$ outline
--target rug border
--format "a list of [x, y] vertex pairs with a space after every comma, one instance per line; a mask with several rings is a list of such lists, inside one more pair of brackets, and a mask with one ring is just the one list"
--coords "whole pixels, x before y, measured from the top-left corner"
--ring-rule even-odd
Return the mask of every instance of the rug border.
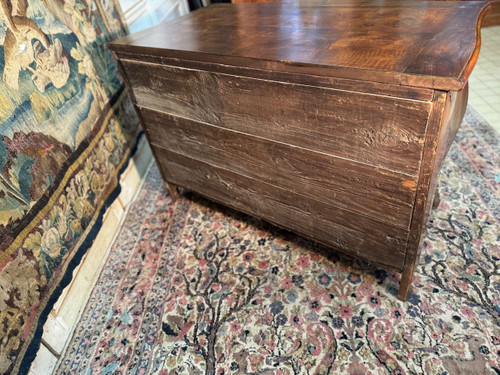
[[[28, 374], [32, 364], [38, 353], [42, 342], [43, 328], [53, 307], [61, 295], [63, 291], [71, 282], [73, 278], [73, 272], [80, 264], [84, 256], [90, 248], [102, 227], [103, 217], [106, 211], [120, 194], [121, 190], [120, 178], [128, 166], [131, 159], [136, 153], [138, 149], [139, 140], [144, 133], [142, 128], [135, 138], [134, 144], [123, 161], [121, 166], [116, 176], [117, 184], [105, 200], [99, 211], [94, 223], [85, 238], [72, 257], [64, 274], [60, 281], [55, 287], [50, 296], [45, 307], [38, 318], [38, 322], [36, 328], [24, 354], [18, 365], [18, 374]], [[124, 90], [125, 94], [128, 91]], [[111, 106], [110, 111], [113, 110]]]

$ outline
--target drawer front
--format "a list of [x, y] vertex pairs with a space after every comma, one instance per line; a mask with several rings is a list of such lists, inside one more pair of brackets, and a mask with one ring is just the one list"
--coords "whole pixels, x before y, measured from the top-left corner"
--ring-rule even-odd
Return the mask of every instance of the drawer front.
[[286, 83], [169, 66], [126, 60], [121, 60], [130, 82], [138, 106], [159, 110], [177, 116], [222, 127], [305, 148], [414, 176], [418, 174], [430, 104], [426, 101], [408, 100], [380, 95]]
[[383, 169], [299, 147], [281, 143], [212, 125], [198, 122], [143, 108], [141, 112], [150, 143], [176, 153], [189, 157], [252, 179], [264, 182], [311, 199], [317, 199], [327, 204], [407, 230], [409, 227], [416, 188], [416, 178], [388, 171]]
[[279, 226], [293, 231], [327, 245], [399, 271], [403, 269], [408, 231], [373, 220], [355, 213], [325, 204], [320, 197], [312, 199], [288, 190], [214, 166], [204, 162], [152, 145], [153, 149], [164, 177], [169, 181], [181, 186], [185, 186], [211, 199], [222, 203], [235, 209], [266, 220]]

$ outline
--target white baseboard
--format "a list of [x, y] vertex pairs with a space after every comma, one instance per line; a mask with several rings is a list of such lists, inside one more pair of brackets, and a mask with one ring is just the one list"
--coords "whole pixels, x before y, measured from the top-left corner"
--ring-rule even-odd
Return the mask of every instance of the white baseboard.
[[42, 338], [42, 344], [30, 369], [30, 375], [48, 375], [53, 372], [57, 364], [59, 357], [67, 346], [81, 313], [100, 274], [114, 239], [130, 204], [135, 197], [152, 162], [152, 156], [151, 149], [143, 136], [139, 142], [137, 151], [120, 178], [121, 192], [117, 198], [104, 214], [102, 226], [93, 244], [82, 260], [81, 264], [74, 270], [72, 282], [65, 288], [50, 314], [44, 326], [44, 332]]

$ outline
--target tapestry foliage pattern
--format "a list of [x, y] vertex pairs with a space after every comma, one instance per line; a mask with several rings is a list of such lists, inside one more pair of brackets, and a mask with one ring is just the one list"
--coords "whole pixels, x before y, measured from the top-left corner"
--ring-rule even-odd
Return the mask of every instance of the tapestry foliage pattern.
[[130, 101], [116, 73], [116, 65], [106, 43], [124, 34], [126, 29], [117, 3], [113, 0], [0, 0], [0, 299], [0, 373], [15, 373], [27, 366], [36, 352], [36, 346], [29, 347], [30, 343], [40, 332], [41, 325], [62, 287], [63, 280], [92, 239], [90, 235], [106, 205], [116, 191], [118, 173], [125, 163], [136, 141], [139, 129], [137, 119]]

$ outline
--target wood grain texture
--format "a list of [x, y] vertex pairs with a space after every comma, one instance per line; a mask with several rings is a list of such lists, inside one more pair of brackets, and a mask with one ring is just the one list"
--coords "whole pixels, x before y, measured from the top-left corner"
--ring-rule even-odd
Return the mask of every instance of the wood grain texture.
[[423, 88], [406, 86], [368, 81], [361, 81], [354, 79], [342, 78], [308, 74], [288, 72], [266, 70], [201, 61], [182, 59], [142, 53], [140, 54], [124, 51], [114, 52], [113, 53], [121, 60], [125, 60], [134, 61], [140, 63], [148, 63], [220, 73], [236, 76], [241, 76], [285, 83], [293, 83], [349, 91], [361, 92], [407, 99], [414, 100], [426, 101], [430, 102], [433, 97], [433, 90], [428, 88]]
[[398, 295], [398, 299], [405, 300], [410, 288], [414, 270], [418, 259], [424, 226], [432, 204], [438, 180], [439, 169], [463, 118], [467, 101], [468, 91], [468, 85], [460, 93], [452, 93], [440, 91], [435, 91], [435, 98], [430, 116], [422, 158], [422, 164], [410, 230], [406, 258]]
[[174, 196], [178, 185], [347, 253], [403, 273], [397, 297], [406, 300], [418, 258], [423, 229], [435, 194], [439, 170], [465, 112], [468, 88], [466, 80], [477, 59], [481, 21], [488, 8], [484, 2], [411, 2], [363, 0], [357, 1], [304, 0], [299, 3], [223, 5], [208, 8], [172, 22], [128, 37], [111, 45], [120, 63], [128, 87], [163, 177]]
[[356, 255], [398, 271], [402, 269], [408, 231], [378, 222], [329, 205], [320, 199], [310, 199], [291, 191], [214, 166], [167, 150], [153, 145], [159, 158], [159, 165], [167, 179], [180, 186], [187, 186], [193, 191], [238, 210], [270, 222], [351, 254]]
[[[484, 27], [500, 25], [500, 1], [496, 0], [488, 0], [491, 4], [491, 9], [484, 19], [482, 23], [482, 27]], [[464, 1], [462, 0], [444, 0], [447, 1]], [[473, 0], [476, 1], [478, 0]]]
[[490, 0], [491, 6], [491, 10], [484, 20], [483, 24], [482, 25], [483, 27], [494, 26], [499, 26], [500, 24], [500, 1], [492, 1]]
[[418, 101], [398, 99], [377, 95], [291, 84], [170, 67], [122, 60], [139, 106], [159, 109], [164, 112], [274, 140], [300, 146], [413, 176], [417, 175], [430, 103]]
[[491, 6], [486, 2], [449, 2], [350, 0], [315, 0], [302, 2], [275, 2], [244, 4], [217, 4], [147, 30], [127, 36], [111, 43], [109, 47], [115, 51], [130, 51], [193, 60], [198, 60], [268, 70], [330, 76], [445, 90], [460, 90], [465, 84], [476, 61], [479, 48], [479, 35], [480, 23]]
[[151, 143], [180, 154], [186, 155], [229, 170], [245, 176], [260, 180], [311, 198], [320, 197], [322, 201], [408, 230], [416, 187], [416, 179], [388, 172], [381, 169], [297, 147], [212, 126], [143, 109], [142, 116], [148, 125], [147, 130]]

